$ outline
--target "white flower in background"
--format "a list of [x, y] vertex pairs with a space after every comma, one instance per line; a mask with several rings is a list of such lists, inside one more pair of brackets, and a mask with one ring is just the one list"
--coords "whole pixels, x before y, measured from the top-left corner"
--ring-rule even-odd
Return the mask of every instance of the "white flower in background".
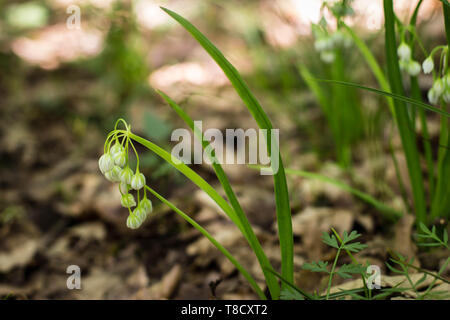
[[314, 44], [315, 49], [320, 52], [332, 49], [333, 45], [333, 40], [330, 38], [326, 36], [322, 36], [316, 40]]
[[404, 42], [402, 42], [398, 48], [397, 52], [400, 59], [401, 60], [409, 61], [411, 58], [411, 48]]
[[433, 104], [437, 104], [439, 97], [436, 93], [434, 89], [432, 87], [428, 92], [427, 96], [430, 103]]
[[353, 42], [353, 40], [350, 36], [346, 35], [345, 36], [343, 42], [344, 47], [347, 48], [351, 47], [351, 46]]
[[446, 77], [445, 75], [445, 83], [447, 88], [450, 88], [450, 73], [447, 73]]
[[127, 193], [127, 194], [122, 195], [121, 200], [121, 205], [124, 207], [129, 208], [137, 205], [134, 198], [132, 194]]
[[450, 103], [450, 90], [448, 89], [444, 92], [443, 97], [443, 98], [446, 103]]
[[432, 88], [435, 92], [435, 94], [439, 97], [443, 94], [445, 89], [444, 82], [441, 78], [438, 78], [434, 83], [432, 87]]
[[419, 63], [416, 61], [412, 60], [408, 62], [407, 70], [410, 75], [415, 77], [415, 76], [419, 75], [420, 71], [421, 71], [421, 67]]
[[408, 65], [409, 65], [408, 61], [404, 60], [400, 60], [399, 62], [399, 66], [401, 71], [408, 71]]
[[138, 190], [144, 187], [146, 182], [145, 177], [142, 173], [140, 173], [137, 171], [135, 175], [132, 177], [131, 182], [131, 187], [136, 190]]
[[128, 184], [128, 185], [132, 183], [131, 182], [133, 176], [133, 172], [128, 166], [122, 170], [119, 176], [121, 182]]
[[426, 75], [427, 74], [431, 73], [434, 68], [434, 64], [433, 60], [431, 56], [429, 56], [423, 63], [422, 65], [423, 71]]
[[334, 52], [330, 51], [325, 51], [320, 54], [320, 59], [326, 63], [331, 63], [335, 60], [335, 56]]
[[113, 169], [114, 163], [114, 162], [110, 154], [108, 153], [104, 154], [99, 158], [99, 167], [100, 171], [104, 174], [109, 171]]

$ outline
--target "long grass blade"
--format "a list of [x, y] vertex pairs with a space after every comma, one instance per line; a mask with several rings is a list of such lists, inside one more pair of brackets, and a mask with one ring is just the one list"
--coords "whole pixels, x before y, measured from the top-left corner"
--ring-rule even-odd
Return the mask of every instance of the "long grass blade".
[[[215, 157], [214, 154], [207, 153], [210, 158], [213, 168], [224, 190], [231, 205], [236, 213], [238, 218], [241, 222], [245, 232], [244, 235], [252, 248], [259, 262], [265, 277], [270, 292], [273, 297], [277, 297], [279, 294], [279, 285], [274, 275], [266, 271], [272, 267], [269, 260], [265, 254], [240, 204], [221, 165], [216, 161], [214, 161]], [[199, 128], [196, 127], [194, 121], [189, 116], [178, 104], [162, 91], [157, 90], [157, 92], [172, 108], [184, 121], [191, 129], [202, 144], [203, 149], [207, 150], [210, 145], [211, 144], [203, 139], [203, 135]]]
[[[384, 75], [382, 70], [369, 48], [364, 42], [363, 40], [359, 38], [352, 28], [348, 27], [344, 22], [341, 22], [342, 25], [351, 37], [356, 46], [359, 50], [375, 77], [381, 89], [386, 92], [391, 92], [390, 87], [388, 82]], [[395, 119], [395, 112], [393, 103], [392, 99], [388, 97], [387, 99], [390, 110]]]
[[450, 118], [450, 113], [446, 111], [432, 106], [423, 102], [401, 95], [394, 93], [388, 92], [373, 88], [365, 86], [355, 83], [339, 81], [334, 80], [322, 79], [316, 79], [314, 80], [321, 82], [327, 82], [332, 83], [358, 88], [384, 96], [387, 96], [399, 101], [400, 102], [409, 103], [431, 111], [444, 116]]
[[[268, 117], [260, 105], [243, 80], [239, 73], [234, 67], [214, 45], [196, 28], [188, 21], [176, 13], [165, 8], [161, 8], [168, 14], [185, 28], [200, 44], [216, 62], [226, 75], [256, 121], [259, 127], [268, 131], [268, 137], [270, 137], [273, 127]], [[281, 252], [282, 268], [282, 275], [287, 279], [293, 281], [293, 239], [291, 215], [288, 190], [282, 159], [279, 153], [279, 170], [274, 176], [274, 184], [278, 229]], [[269, 156], [271, 153], [271, 139], [267, 139], [266, 144]]]
[[[425, 222], [426, 218], [426, 212], [425, 193], [419, 155], [416, 144], [415, 134], [409, 127], [409, 117], [406, 104], [398, 99], [394, 99], [394, 104], [396, 119], [406, 159], [410, 179], [412, 187], [415, 212], [417, 222]], [[388, 76], [392, 93], [400, 96], [404, 95], [404, 92], [397, 53], [397, 46], [395, 34], [395, 15], [393, 9], [393, 0], [384, 0], [385, 28], [385, 35], [386, 57], [388, 69]]]

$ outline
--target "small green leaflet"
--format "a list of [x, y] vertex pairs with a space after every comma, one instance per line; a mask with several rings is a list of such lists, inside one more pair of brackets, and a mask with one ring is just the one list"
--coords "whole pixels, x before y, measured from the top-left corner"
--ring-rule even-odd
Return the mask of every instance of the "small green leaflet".
[[330, 274], [327, 268], [328, 262], [321, 261], [317, 261], [319, 262], [306, 263], [301, 267], [305, 270], [308, 270], [314, 272], [322, 272]]
[[333, 235], [330, 236], [328, 233], [324, 232], [323, 231], [322, 237], [322, 241], [326, 244], [337, 249], [339, 249], [339, 246], [336, 237]]
[[336, 275], [337, 274], [344, 279], [348, 279], [352, 278], [352, 274], [360, 274], [364, 272], [365, 272], [366, 268], [363, 265], [359, 264], [344, 264], [336, 271]]
[[304, 298], [299, 292], [288, 286], [286, 288], [282, 289], [282, 290], [280, 293], [280, 299], [283, 300], [304, 300]]

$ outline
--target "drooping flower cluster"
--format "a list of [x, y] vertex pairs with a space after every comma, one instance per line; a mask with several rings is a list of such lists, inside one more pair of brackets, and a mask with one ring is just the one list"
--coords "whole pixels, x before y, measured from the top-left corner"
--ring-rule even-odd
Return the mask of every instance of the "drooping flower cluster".
[[[425, 60], [422, 65], [424, 73], [429, 73], [433, 72], [433, 84], [428, 93], [428, 99], [431, 104], [437, 104], [441, 98], [446, 102], [444, 103], [450, 103], [450, 73], [448, 72], [447, 61], [447, 56], [448, 46], [438, 46], [433, 49], [430, 54]], [[436, 73], [434, 69], [433, 54], [442, 48], [441, 57], [441, 65], [439, 66], [440, 70]]]
[[397, 50], [398, 58], [399, 56], [399, 61], [400, 69], [407, 72], [412, 76], [416, 76], [420, 73], [421, 69], [419, 62], [415, 61], [412, 57], [412, 52], [411, 48], [406, 42], [402, 41]]
[[[126, 223], [129, 228], [136, 229], [140, 227], [152, 211], [152, 202], [147, 198], [146, 191], [146, 181], [145, 177], [139, 170], [139, 158], [137, 153], [129, 136], [131, 127], [127, 125], [124, 120], [120, 119], [116, 124], [115, 130], [110, 133], [105, 143], [104, 153], [99, 159], [99, 166], [100, 170], [109, 181], [119, 183], [119, 190], [121, 194], [121, 205], [129, 210], [129, 215]], [[130, 167], [128, 154], [129, 146], [134, 150], [137, 160], [137, 164], [135, 173]], [[117, 125], [121, 120], [125, 125], [128, 130], [117, 130]], [[137, 203], [132, 193], [129, 192], [136, 189], [137, 197]]]
[[317, 26], [313, 29], [313, 33], [315, 38], [314, 47], [316, 51], [320, 53], [321, 60], [328, 64], [333, 62], [335, 59], [335, 49], [341, 47], [347, 48], [351, 46], [352, 40], [349, 35], [339, 30], [337, 30], [331, 34], [321, 28]]
[[[434, 82], [428, 93], [428, 99], [431, 104], [437, 104], [441, 98], [448, 104], [450, 101], [450, 75], [446, 67], [447, 63], [446, 55], [448, 50], [447, 46], [441, 46], [435, 47], [423, 62], [422, 66], [412, 58], [412, 51], [410, 45], [403, 41], [402, 42], [397, 49], [397, 53], [399, 58], [399, 63], [401, 70], [408, 72], [409, 75], [414, 76], [418, 76], [423, 69], [424, 74], [428, 74], [433, 73]], [[433, 58], [434, 53], [442, 48], [441, 60], [440, 58], [441, 64], [437, 73], [435, 71], [435, 66]]]

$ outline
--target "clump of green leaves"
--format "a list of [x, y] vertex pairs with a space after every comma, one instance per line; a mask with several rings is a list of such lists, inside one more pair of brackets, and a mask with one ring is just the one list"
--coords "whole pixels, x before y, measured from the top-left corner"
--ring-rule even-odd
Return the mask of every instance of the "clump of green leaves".
[[[442, 299], [449, 296], [449, 292], [431, 291], [438, 280], [446, 283], [450, 283], [449, 281], [441, 276], [450, 262], [450, 255], [446, 260], [437, 273], [432, 273], [425, 270], [414, 265], [414, 258], [409, 259], [396, 252], [396, 258], [390, 258], [392, 265], [386, 261], [386, 264], [390, 271], [396, 274], [399, 274], [404, 276], [410, 287], [402, 289], [404, 290], [412, 290], [415, 294], [418, 300], [427, 299]], [[446, 229], [443, 230], [442, 237], [438, 237], [437, 229], [434, 225], [431, 230], [424, 224], [420, 222], [419, 226], [422, 233], [416, 234], [420, 241], [416, 244], [420, 246], [433, 247], [442, 247], [450, 250], [448, 243], [448, 233]], [[414, 282], [410, 275], [410, 268], [423, 273], [423, 277]], [[430, 276], [434, 278], [425, 290], [420, 291], [418, 286], [426, 280], [427, 276]]]

